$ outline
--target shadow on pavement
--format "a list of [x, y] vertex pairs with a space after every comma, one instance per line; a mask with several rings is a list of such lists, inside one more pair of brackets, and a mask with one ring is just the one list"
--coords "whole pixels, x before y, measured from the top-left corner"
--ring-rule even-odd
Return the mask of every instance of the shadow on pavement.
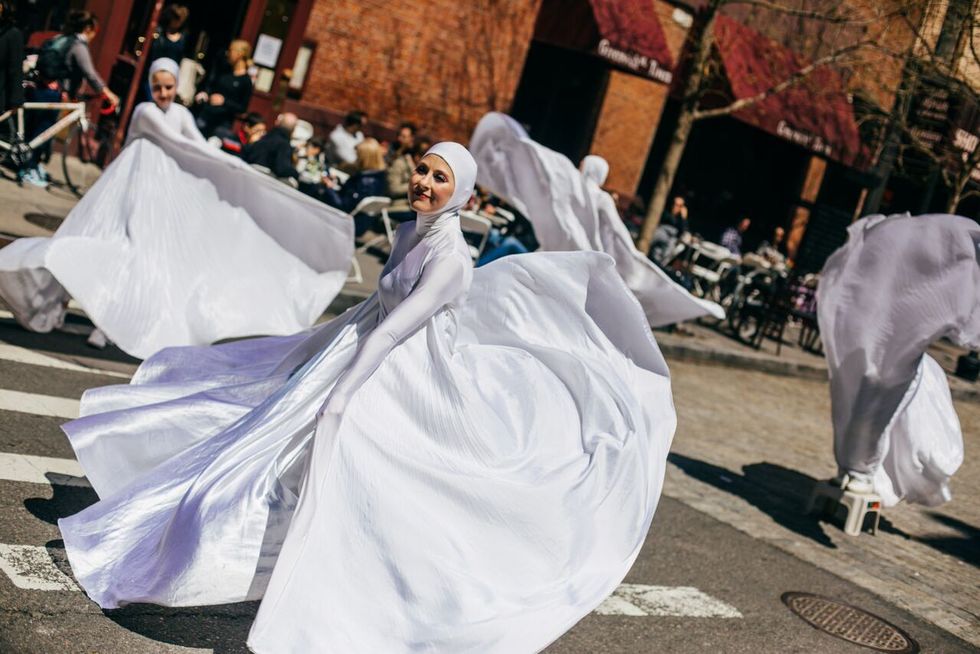
[[915, 539], [920, 542], [961, 560], [966, 563], [976, 566], [980, 566], [980, 529], [955, 518], [935, 512], [928, 512], [929, 517], [941, 524], [960, 532], [963, 537], [943, 536], [935, 536]]
[[[757, 463], [744, 466], [742, 476], [724, 468], [671, 452], [667, 459], [689, 476], [744, 499], [784, 527], [823, 546], [833, 549], [837, 547], [824, 530], [823, 523], [839, 529], [843, 528], [843, 517], [804, 514], [812, 488], [818, 480], [803, 473], [768, 462]], [[908, 539], [913, 538], [898, 528], [882, 515], [878, 530]]]
[[64, 220], [65, 216], [53, 214], [36, 212], [29, 212], [24, 214], [24, 219], [28, 222], [44, 229], [55, 232]]
[[62, 484], [63, 479], [48, 472], [47, 476], [52, 485], [52, 498], [26, 498], [23, 503], [26, 509], [35, 517], [50, 524], [56, 524], [59, 519], [77, 513], [98, 501], [98, 496], [92, 488], [83, 486], [70, 486]]
[[[55, 331], [48, 333], [37, 333], [26, 330], [11, 319], [0, 319], [0, 341], [20, 347], [38, 351], [71, 356], [77, 356], [129, 364], [139, 364], [140, 360], [133, 357], [111, 344], [104, 349], [99, 350], [87, 345], [86, 341], [87, 335]], [[70, 314], [66, 318], [66, 325], [92, 328], [91, 322], [81, 317]]]
[[190, 648], [212, 649], [215, 654], [249, 654], [245, 643], [259, 605], [258, 601], [216, 606], [168, 608], [145, 604], [132, 604], [120, 609], [102, 611], [105, 616], [123, 628], [154, 641]]
[[667, 459], [689, 476], [724, 491], [742, 498], [784, 527], [820, 545], [830, 548], [837, 548], [824, 531], [819, 517], [803, 514], [810, 491], [817, 480], [805, 474], [772, 463], [764, 462], [744, 466], [742, 475], [720, 467], [672, 452]]

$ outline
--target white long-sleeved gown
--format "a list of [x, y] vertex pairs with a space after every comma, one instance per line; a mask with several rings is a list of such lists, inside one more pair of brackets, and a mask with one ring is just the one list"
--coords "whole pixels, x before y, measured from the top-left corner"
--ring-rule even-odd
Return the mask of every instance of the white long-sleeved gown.
[[818, 320], [829, 367], [836, 459], [842, 469], [874, 476], [874, 487], [888, 506], [903, 500], [934, 506], [950, 499], [949, 480], [962, 463], [964, 451], [961, 430], [944, 371], [925, 351], [931, 343], [943, 336], [973, 347], [980, 347], [980, 226], [966, 218], [949, 215], [912, 215], [870, 216], [850, 225], [848, 242], [832, 255], [825, 264], [818, 289]]
[[478, 182], [513, 205], [531, 221], [542, 251], [601, 251], [613, 256], [618, 273], [640, 302], [651, 326], [658, 327], [709, 315], [719, 319], [724, 318], [724, 311], [718, 304], [694, 296], [674, 281], [635, 247], [611, 197], [592, 180], [585, 178], [566, 157], [533, 141], [519, 124], [507, 115], [491, 112], [482, 118], [473, 133], [469, 147], [479, 165]]
[[44, 333], [61, 325], [69, 296], [76, 299], [96, 326], [129, 355], [145, 358], [167, 346], [207, 344], [224, 338], [270, 334], [290, 334], [312, 326], [344, 284], [353, 252], [353, 225], [347, 216], [249, 168], [243, 161], [210, 148], [199, 134], [187, 109], [174, 103], [165, 113], [152, 103], [142, 103], [134, 110], [127, 146], [78, 203], [51, 238], [21, 238], [0, 250], [0, 294], [23, 326]]
[[[179, 607], [264, 598], [248, 644], [257, 652], [532, 652], [540, 650], [601, 602], [625, 576], [645, 538], [659, 495], [675, 420], [667, 369], [639, 307], [604, 253], [553, 253], [513, 256], [472, 272], [456, 214], [442, 217], [420, 238], [410, 222], [400, 228], [377, 295], [329, 323], [296, 336], [258, 339], [204, 348], [170, 348], [144, 362], [131, 384], [86, 392], [81, 417], [64, 427], [101, 501], [60, 523], [73, 572], [90, 596], [105, 608], [143, 601]], [[348, 399], [342, 413], [327, 415], [314, 438], [316, 413], [330, 392]]]

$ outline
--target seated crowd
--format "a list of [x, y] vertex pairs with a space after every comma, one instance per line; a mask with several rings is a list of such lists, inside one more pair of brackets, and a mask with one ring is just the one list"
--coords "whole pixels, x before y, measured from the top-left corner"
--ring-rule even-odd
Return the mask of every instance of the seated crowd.
[[[325, 137], [313, 135], [306, 139], [297, 138], [298, 117], [291, 113], [280, 114], [270, 130], [259, 114], [248, 114], [237, 131], [228, 130], [220, 139], [222, 149], [237, 154], [258, 169], [296, 186], [301, 192], [342, 211], [353, 214], [361, 200], [370, 197], [387, 197], [392, 201], [387, 210], [390, 219], [396, 222], [414, 219], [407, 197], [412, 173], [421, 158], [434, 142], [430, 137], [420, 134], [414, 123], [404, 122], [399, 125], [395, 138], [388, 144], [364, 134], [368, 120], [363, 112], [353, 110]], [[518, 216], [503, 226], [498, 224], [491, 231], [481, 264], [508, 254], [530, 251], [536, 248], [532, 231], [524, 218]], [[467, 210], [487, 216], [495, 215], [502, 202], [488, 193], [477, 192]], [[361, 238], [368, 230], [377, 231], [376, 216], [355, 215], [355, 235]], [[509, 216], [516, 212], [503, 210]]]

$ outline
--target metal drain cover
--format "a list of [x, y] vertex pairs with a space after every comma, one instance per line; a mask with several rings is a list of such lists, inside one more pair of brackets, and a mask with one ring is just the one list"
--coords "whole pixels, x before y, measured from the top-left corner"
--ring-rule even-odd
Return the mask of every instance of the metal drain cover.
[[852, 643], [879, 651], [897, 654], [916, 654], [920, 651], [918, 645], [905, 631], [874, 615], [861, 609], [839, 601], [813, 594], [800, 592], [786, 592], [780, 597], [784, 604], [794, 613], [815, 628]]

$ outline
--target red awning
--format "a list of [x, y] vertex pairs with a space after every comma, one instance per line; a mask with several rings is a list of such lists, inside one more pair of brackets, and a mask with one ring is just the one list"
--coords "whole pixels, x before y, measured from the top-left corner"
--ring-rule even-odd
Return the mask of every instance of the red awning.
[[536, 23], [534, 38], [553, 45], [592, 52], [626, 70], [667, 84], [672, 80], [673, 60], [661, 25], [654, 11], [653, 0], [543, 0]]
[[[850, 166], [860, 165], [862, 158], [862, 144], [852, 108], [842, 79], [837, 71], [825, 66], [816, 69], [801, 81], [784, 90], [735, 113], [737, 118], [812, 151]], [[776, 86], [806, 66], [807, 62], [791, 50], [727, 16], [718, 16], [715, 21], [714, 34], [717, 49], [735, 100], [752, 97]]]

